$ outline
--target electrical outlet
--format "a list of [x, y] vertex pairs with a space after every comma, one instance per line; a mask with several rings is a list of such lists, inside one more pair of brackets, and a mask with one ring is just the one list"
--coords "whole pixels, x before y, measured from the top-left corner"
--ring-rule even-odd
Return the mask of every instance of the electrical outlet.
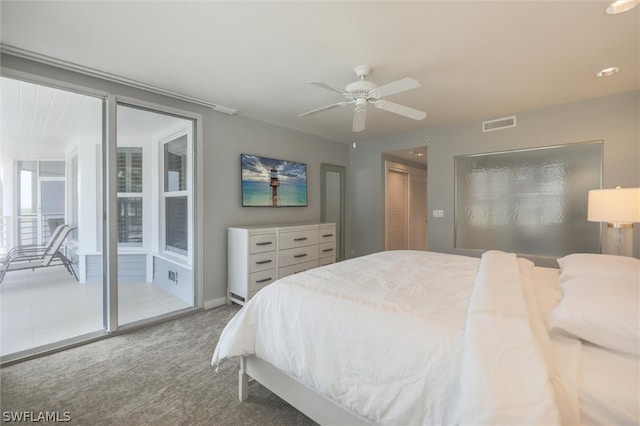
[[443, 218], [444, 216], [444, 210], [433, 210], [433, 217], [436, 218]]

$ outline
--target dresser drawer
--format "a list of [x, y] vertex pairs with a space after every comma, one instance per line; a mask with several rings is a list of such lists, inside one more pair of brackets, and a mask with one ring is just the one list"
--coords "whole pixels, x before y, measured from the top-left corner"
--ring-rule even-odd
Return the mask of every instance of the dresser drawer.
[[318, 233], [317, 229], [309, 229], [307, 230], [303, 230], [279, 233], [278, 241], [279, 245], [279, 250], [288, 249], [292, 248], [312, 245], [316, 245], [318, 241]]
[[317, 260], [306, 262], [279, 268], [278, 273], [279, 278], [280, 278], [297, 273], [310, 269], [314, 268], [318, 266]]
[[279, 262], [279, 267], [285, 267], [291, 265], [302, 263], [310, 261], [317, 261], [318, 257], [318, 249], [316, 244], [312, 246], [294, 248], [283, 250], [279, 250], [278, 258]]
[[335, 263], [335, 257], [323, 257], [318, 260], [318, 266], [323, 266]]
[[251, 273], [269, 269], [275, 268], [276, 264], [276, 252], [274, 251], [252, 254], [249, 257], [249, 270]]
[[335, 227], [331, 226], [333, 227], [328, 227], [320, 228], [319, 231], [319, 236], [318, 241], [319, 243], [334, 242], [336, 241], [335, 228]]
[[249, 254], [259, 253], [276, 250], [276, 233], [271, 233], [269, 234], [260, 234], [250, 235], [249, 240]]
[[335, 242], [327, 242], [319, 244], [318, 248], [319, 254], [319, 258], [331, 257], [331, 258], [335, 260]]
[[249, 298], [253, 297], [258, 291], [273, 282], [276, 278], [276, 269], [268, 269], [270, 270], [261, 271], [253, 273], [249, 275]]

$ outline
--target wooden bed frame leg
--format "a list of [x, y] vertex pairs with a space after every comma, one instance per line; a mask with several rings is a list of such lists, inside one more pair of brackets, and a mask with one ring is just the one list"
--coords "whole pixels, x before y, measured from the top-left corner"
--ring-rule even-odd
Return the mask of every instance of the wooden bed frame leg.
[[239, 399], [241, 402], [247, 400], [249, 395], [249, 385], [248, 380], [249, 376], [245, 373], [245, 358], [241, 356], [240, 360], [239, 383]]

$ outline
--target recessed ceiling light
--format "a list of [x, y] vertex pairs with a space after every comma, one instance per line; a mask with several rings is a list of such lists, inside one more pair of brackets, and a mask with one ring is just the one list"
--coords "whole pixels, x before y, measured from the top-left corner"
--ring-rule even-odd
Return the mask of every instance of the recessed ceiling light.
[[599, 77], [604, 77], [613, 75], [619, 72], [621, 70], [617, 67], [608, 67], [610, 68], [606, 68], [596, 73], [596, 76]]
[[640, 5], [640, 0], [617, 0], [612, 3], [604, 12], [611, 15], [623, 13], [628, 11], [639, 5]]

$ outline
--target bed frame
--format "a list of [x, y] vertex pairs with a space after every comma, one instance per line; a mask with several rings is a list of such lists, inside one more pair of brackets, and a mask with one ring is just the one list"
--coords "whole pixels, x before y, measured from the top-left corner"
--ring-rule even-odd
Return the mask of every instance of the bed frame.
[[249, 396], [249, 379], [252, 378], [313, 420], [320, 424], [337, 425], [371, 425], [370, 421], [365, 419], [334, 401], [316, 392], [296, 378], [282, 371], [270, 364], [254, 356], [240, 358], [239, 385], [239, 401], [245, 401]]

